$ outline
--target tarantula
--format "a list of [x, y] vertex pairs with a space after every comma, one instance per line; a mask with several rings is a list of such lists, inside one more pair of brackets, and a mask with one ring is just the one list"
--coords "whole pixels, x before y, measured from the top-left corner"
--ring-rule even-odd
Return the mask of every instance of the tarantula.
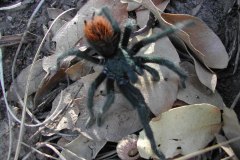
[[[114, 101], [114, 84], [115, 81], [121, 92], [132, 105], [137, 109], [139, 116], [147, 137], [150, 140], [151, 146], [155, 154], [161, 159], [165, 159], [163, 154], [157, 148], [152, 131], [148, 122], [148, 116], [149, 110], [144, 98], [139, 89], [132, 85], [138, 81], [138, 75], [143, 75], [145, 70], [151, 74], [153, 80], [158, 81], [160, 80], [159, 72], [145, 63], [154, 63], [165, 66], [172, 70], [179, 76], [183, 86], [185, 86], [184, 82], [187, 77], [183, 71], [168, 60], [159, 57], [135, 56], [141, 48], [167, 35], [176, 31], [176, 30], [185, 26], [184, 23], [177, 27], [168, 28], [164, 32], [153, 35], [138, 42], [128, 49], [128, 45], [129, 39], [132, 33], [133, 27], [132, 23], [127, 23], [122, 38], [120, 28], [118, 24], [111, 14], [107, 7], [103, 7], [97, 15], [94, 15], [91, 21], [85, 21], [84, 32], [90, 47], [83, 51], [76, 49], [72, 49], [59, 56], [57, 62], [66, 56], [71, 55], [76, 55], [76, 56], [87, 60], [93, 63], [103, 65], [104, 69], [91, 84], [88, 93], [87, 105], [89, 112], [89, 118], [85, 126], [90, 127], [96, 121], [99, 127], [102, 122], [102, 116], [110, 107]], [[106, 89], [107, 93], [104, 105], [100, 109], [99, 113], [95, 117], [93, 110], [93, 98], [96, 90], [106, 78]], [[103, 58], [100, 58], [88, 55], [90, 50], [95, 50]]]

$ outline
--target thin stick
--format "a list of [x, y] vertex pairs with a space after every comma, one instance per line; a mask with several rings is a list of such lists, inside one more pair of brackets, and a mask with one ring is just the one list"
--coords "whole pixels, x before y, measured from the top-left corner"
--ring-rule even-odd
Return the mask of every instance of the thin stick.
[[40, 142], [39, 144], [38, 142], [38, 146], [42, 146], [40, 147], [45, 146], [51, 149], [58, 155], [61, 160], [66, 160], [66, 159], [54, 146], [48, 143], [44, 142]]
[[[17, 83], [16, 83], [14, 75], [15, 71], [15, 67], [16, 61], [22, 46], [25, 38], [27, 34], [30, 27], [32, 21], [38, 11], [44, 2], [46, 0], [41, 0], [38, 5], [35, 9], [29, 20], [27, 24], [26, 30], [24, 32], [20, 42], [17, 49], [16, 53], [14, 57], [12, 69], [11, 71], [12, 75], [12, 80], [14, 93], [15, 93], [22, 107], [24, 107], [24, 101], [23, 103], [22, 99], [17, 90]], [[27, 111], [30, 116], [30, 117], [34, 117], [28, 109], [27, 107]], [[40, 122], [36, 119], [33, 119], [37, 122]]]
[[234, 160], [232, 159], [236, 156], [234, 155], [232, 156], [226, 157], [220, 160]]
[[[4, 100], [6, 107], [9, 108], [6, 96], [5, 89], [3, 74], [3, 68], [2, 61], [3, 53], [2, 55], [2, 50], [0, 47], [0, 84], [1, 86], [4, 99]], [[12, 129], [11, 124], [12, 120], [11, 122], [11, 117], [8, 111], [8, 109], [7, 110], [8, 121], [9, 131], [9, 142], [8, 155], [7, 160], [10, 160], [10, 158], [12, 150]], [[1, 33], [0, 35], [1, 37]]]
[[240, 96], [240, 90], [239, 92], [235, 98], [230, 108], [230, 109], [234, 109], [234, 108], [239, 100]]
[[59, 148], [63, 151], [64, 151], [70, 154], [76, 158], [80, 160], [83, 159], [70, 150], [66, 149], [65, 148], [54, 143], [48, 143]]
[[[31, 72], [30, 70], [30, 74], [29, 74], [27, 83], [25, 95], [24, 99], [24, 103], [23, 107], [21, 123], [20, 127], [20, 131], [17, 145], [15, 155], [14, 160], [18, 160], [19, 155], [21, 147], [21, 145], [24, 129], [25, 116], [26, 110], [26, 104], [27, 98], [26, 94], [28, 91], [29, 81], [31, 77]], [[14, 59], [15, 61], [15, 59], [19, 53], [25, 37], [32, 21], [38, 11], [44, 2], [46, 0], [41, 0], [31, 16], [28, 22], [27, 27], [27, 28], [24, 33], [20, 43], [19, 45], [15, 56]], [[12, 75], [14, 78], [14, 71], [15, 67], [13, 67], [12, 70]], [[32, 65], [31, 70], [33, 66], [34, 65]], [[15, 84], [14, 82], [13, 84]], [[15, 66], [15, 63], [14, 64]], [[16, 91], [16, 88], [15, 89]]]
[[31, 149], [32, 151], [28, 153], [28, 154], [24, 156], [22, 160], [26, 160], [33, 152], [36, 152], [44, 156], [52, 159], [57, 159], [55, 160], [59, 159], [48, 154], [42, 152], [38, 150], [40, 147], [35, 148], [30, 146], [27, 144], [23, 142], [21, 142], [23, 145]]
[[12, 128], [11, 124], [12, 122], [11, 117], [8, 111], [7, 113], [8, 119], [9, 133], [9, 142], [8, 155], [7, 160], [10, 160], [11, 156], [12, 148], [12, 141], [13, 143], [12, 136]]
[[227, 144], [238, 141], [240, 140], [240, 136], [237, 137], [232, 139], [218, 144], [214, 145], [199, 151], [191, 153], [187, 155], [183, 156], [179, 158], [173, 159], [176, 160], [187, 160], [194, 157], [210, 151], [218, 148]]
[[61, 112], [63, 109], [58, 112], [57, 112], [59, 108], [63, 98], [63, 92], [61, 91], [60, 95], [60, 99], [58, 104], [56, 108], [52, 114], [42, 122], [35, 125], [28, 125], [31, 127], [38, 127], [43, 125], [49, 122], [49, 121], [53, 121]]
[[[21, 143], [23, 135], [24, 126], [25, 118], [27, 99], [28, 95], [29, 83], [31, 78], [33, 67], [34, 64], [37, 59], [38, 56], [41, 48], [47, 36], [54, 24], [57, 20], [60, 17], [66, 13], [74, 9], [69, 9], [65, 11], [58, 16], [53, 22], [46, 33], [41, 43], [40, 44], [38, 49], [33, 60], [33, 62], [30, 69], [27, 81], [25, 92], [24, 99], [24, 103], [23, 107], [21, 123], [19, 136], [19, 140], [17, 146], [16, 152], [14, 160], [17, 160], [18, 158], [21, 146]], [[36, 9], [38, 8], [39, 9], [41, 5], [44, 1], [45, 0], [42, 0], [39, 4], [37, 8]]]

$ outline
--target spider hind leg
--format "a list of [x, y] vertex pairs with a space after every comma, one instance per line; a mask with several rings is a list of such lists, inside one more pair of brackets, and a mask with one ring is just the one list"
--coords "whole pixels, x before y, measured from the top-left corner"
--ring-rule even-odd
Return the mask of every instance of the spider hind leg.
[[93, 108], [93, 104], [94, 106], [93, 102], [94, 94], [96, 90], [99, 86], [104, 80], [106, 77], [107, 76], [103, 73], [100, 73], [97, 77], [92, 83], [89, 88], [88, 92], [87, 105], [89, 113], [89, 117], [86, 123], [86, 128], [90, 128], [88, 127], [92, 126], [95, 121], [94, 113]]
[[122, 85], [117, 84], [119, 85], [119, 88], [123, 94], [133, 106], [137, 109], [139, 117], [140, 120], [142, 124], [147, 137], [149, 139], [153, 152], [161, 159], [165, 159], [165, 157], [163, 153], [159, 150], [158, 149], [156, 143], [154, 139], [153, 133], [148, 121], [148, 116], [149, 110], [147, 109], [147, 105], [145, 102], [144, 98], [139, 89], [138, 89], [129, 83]]
[[147, 65], [143, 64], [142, 63], [142, 68], [149, 72], [151, 74], [153, 82], [154, 81], [159, 81], [160, 79], [160, 78], [159, 74], [157, 70]]
[[99, 113], [97, 115], [97, 125], [100, 126], [102, 125], [102, 116], [111, 106], [114, 101], [115, 97], [114, 88], [114, 80], [112, 79], [107, 79], [106, 86], [107, 91], [107, 95], [106, 100], [104, 104], [100, 109]]
[[174, 72], [180, 77], [181, 85], [184, 88], [186, 88], [185, 82], [187, 78], [187, 74], [179, 67], [177, 66], [172, 62], [166, 59], [158, 57], [153, 57], [141, 56], [137, 56], [139, 57], [135, 57], [135, 59], [138, 63], [142, 64], [147, 63], [154, 63], [164, 66], [168, 68]]

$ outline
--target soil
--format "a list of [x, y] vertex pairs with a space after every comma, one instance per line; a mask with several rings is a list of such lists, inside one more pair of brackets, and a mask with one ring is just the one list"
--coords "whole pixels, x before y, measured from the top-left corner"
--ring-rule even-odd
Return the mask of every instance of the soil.
[[[177, 1], [171, 1], [166, 10], [166, 12], [177, 13], [187, 13], [198, 17], [204, 21], [220, 38], [225, 46], [228, 52], [233, 51], [230, 63], [227, 69], [221, 70], [215, 70], [218, 74], [218, 82], [217, 89], [222, 96], [227, 106], [230, 106], [240, 89], [239, 80], [240, 82], [240, 69], [239, 64], [236, 73], [232, 75], [237, 52], [239, 51], [238, 45], [233, 45], [233, 41], [237, 38], [237, 32], [239, 35], [239, 15], [238, 6], [234, 0], [223, 1], [221, 0], [210, 1], [206, 0], [194, 0], [190, 1], [184, 0], [179, 0]], [[74, 7], [80, 8], [86, 0], [58, 0], [60, 1], [52, 0], [47, 0], [39, 11], [33, 21], [29, 30], [33, 35], [34, 39], [24, 44], [18, 57], [17, 60], [15, 72], [15, 76], [19, 74], [21, 70], [31, 64], [35, 53], [43, 36], [43, 24], [47, 26], [50, 19], [47, 14], [47, 8], [50, 7], [58, 8], [64, 10]], [[0, 11], [0, 31], [3, 36], [10, 35], [22, 34], [25, 30], [27, 26], [27, 23], [32, 13], [40, 0], [24, 0], [28, 2], [27, 5], [20, 9], [8, 11]], [[3, 65], [5, 86], [7, 90], [12, 82], [11, 71], [12, 64], [18, 45], [10, 45], [12, 46], [3, 47]], [[19, 2], [18, 0], [0, 0], [0, 7], [10, 5]], [[50, 55], [47, 47], [43, 47], [40, 54], [39, 58]], [[0, 107], [0, 120], [5, 120], [5, 114], [3, 114], [4, 107]], [[235, 108], [240, 118], [240, 107], [238, 104]], [[3, 102], [1, 98], [0, 105], [3, 106]], [[0, 97], [2, 97], [2, 92], [0, 92]]]

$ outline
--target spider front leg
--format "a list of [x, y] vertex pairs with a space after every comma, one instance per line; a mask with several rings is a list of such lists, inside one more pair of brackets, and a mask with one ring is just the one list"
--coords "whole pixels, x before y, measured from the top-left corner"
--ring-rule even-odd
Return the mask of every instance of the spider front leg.
[[145, 102], [144, 98], [139, 89], [138, 89], [129, 83], [125, 83], [127, 84], [121, 84], [123, 85], [117, 84], [119, 85], [119, 89], [132, 105], [134, 107], [137, 109], [139, 116], [139, 118], [142, 124], [147, 137], [149, 139], [151, 146], [152, 149], [157, 156], [161, 159], [165, 159], [165, 157], [163, 153], [159, 150], [158, 149], [156, 143], [154, 139], [153, 133], [148, 121], [148, 114], [149, 112], [147, 108], [147, 104]]
[[86, 128], [88, 128], [93, 125], [93, 124], [95, 121], [95, 119], [93, 109], [93, 104], [94, 106], [93, 101], [94, 95], [96, 90], [99, 86], [104, 80], [106, 78], [106, 74], [102, 73], [100, 73], [97, 77], [92, 83], [90, 86], [89, 91], [88, 89], [88, 94], [87, 105], [89, 113], [89, 118], [86, 123]]
[[117, 22], [113, 17], [110, 12], [109, 8], [107, 7], [103, 7], [100, 12], [99, 15], [103, 15], [101, 14], [105, 15], [105, 16], [111, 24], [113, 28], [115, 33], [119, 33], [120, 35], [121, 31], [121, 30]]
[[157, 33], [152, 35], [149, 37], [145, 38], [133, 45], [131, 49], [129, 51], [131, 56], [136, 55], [142, 47], [143, 47], [160, 39], [161, 38], [162, 38], [175, 32], [178, 30], [179, 30], [185, 27], [193, 24], [193, 22], [191, 21], [184, 21], [181, 23], [177, 23], [176, 25], [172, 25], [172, 26], [166, 29], [162, 32]]
[[185, 81], [187, 79], [187, 75], [182, 69], [177, 66], [172, 62], [166, 59], [158, 57], [154, 57], [142, 56], [136, 56], [138, 57], [134, 57], [137, 62], [141, 64], [148, 63], [154, 63], [165, 66], [174, 72], [179, 76], [181, 80], [181, 84], [183, 88], [186, 88]]
[[128, 19], [128, 20], [125, 27], [123, 34], [123, 39], [122, 37], [121, 44], [122, 48], [127, 48], [129, 40], [131, 36], [133, 28], [133, 20], [132, 19]]
[[155, 17], [153, 13], [151, 12], [150, 11], [149, 18], [146, 25], [142, 28], [138, 30], [131, 34], [131, 37], [133, 37], [144, 33], [148, 31], [152, 28], [156, 26], [158, 23], [158, 22]]
[[97, 116], [97, 125], [100, 126], [102, 125], [102, 116], [111, 106], [114, 101], [115, 97], [114, 88], [114, 79], [109, 79], [108, 77], [106, 84], [107, 93], [106, 100], [103, 106], [101, 107], [99, 112]]
[[57, 59], [57, 63], [56, 67], [58, 68], [60, 67], [59, 65], [61, 60], [68, 56], [75, 55], [78, 57], [83, 58], [81, 59], [85, 59], [93, 63], [98, 64], [102, 64], [103, 62], [99, 59], [95, 57], [89, 56], [88, 53], [93, 49], [89, 48], [84, 49], [86, 50], [81, 50], [77, 48], [73, 48], [71, 49], [70, 49], [62, 54], [58, 55]]
[[151, 74], [153, 82], [154, 81], [159, 81], [160, 79], [160, 78], [159, 74], [157, 70], [147, 65], [143, 64], [140, 66]]

